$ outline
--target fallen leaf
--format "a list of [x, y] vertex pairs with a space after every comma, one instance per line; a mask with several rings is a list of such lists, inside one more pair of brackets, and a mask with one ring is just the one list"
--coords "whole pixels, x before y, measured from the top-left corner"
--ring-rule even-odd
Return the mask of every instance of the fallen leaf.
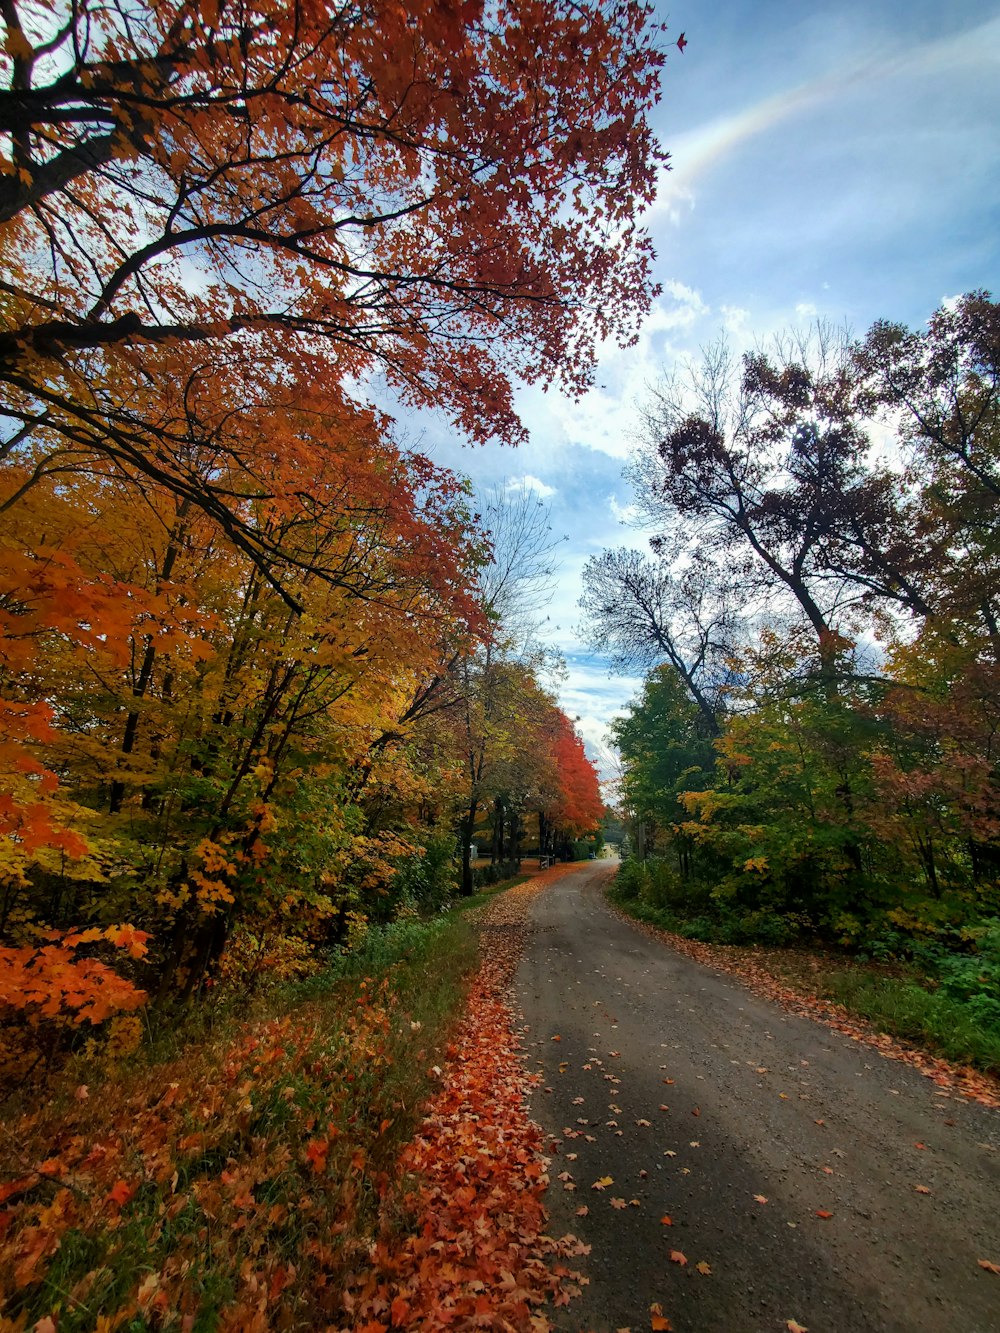
[[672, 1226], [673, 1224], [672, 1218], [668, 1215], [663, 1215], [660, 1220], [661, 1224], [667, 1226]]
[[636, 1198], [633, 1198], [628, 1201], [628, 1205], [631, 1207], [640, 1207], [640, 1200]]
[[829, 1219], [833, 1216], [832, 1212], [822, 1209], [817, 1209], [815, 1215], [822, 1219]]
[[551, 1037], [551, 1041], [557, 1042], [561, 1042], [561, 1035], [558, 1034]]
[[914, 1191], [923, 1194], [930, 1194], [931, 1192], [930, 1188], [922, 1184], [914, 1185]]
[[755, 1194], [753, 1197], [755, 1201], [761, 1204], [766, 1204], [769, 1199], [761, 1194]]
[[686, 1256], [678, 1250], [672, 1250], [670, 1256], [671, 1261], [683, 1266], [687, 1264]]
[[695, 1266], [696, 1270], [703, 1275], [710, 1275], [712, 1271], [708, 1262], [704, 1261], [699, 1261]]
[[590, 1188], [597, 1190], [603, 1190], [609, 1185], [613, 1183], [613, 1178], [610, 1176], [603, 1176], [595, 1181]]
[[915, 1142], [913, 1146], [919, 1150], [926, 1150], [926, 1145], [922, 1142]]
[[610, 1200], [611, 1207], [617, 1210], [624, 1210], [627, 1206], [626, 1201], [622, 1198], [616, 1197], [612, 1197]]
[[131, 1199], [136, 1192], [137, 1186], [131, 1185], [126, 1181], [119, 1179], [109, 1192], [107, 1196], [107, 1201], [111, 1202], [121, 1207]]
[[826, 1174], [834, 1174], [833, 1169], [828, 1166], [823, 1165], [820, 1169]]
[[793, 1319], [786, 1322], [786, 1328], [789, 1333], [808, 1333], [808, 1329]]
[[677, 1155], [675, 1151], [671, 1150], [666, 1150], [663, 1155], [670, 1157], [674, 1157]]
[[691, 1114], [696, 1117], [700, 1116], [700, 1107], [696, 1107], [692, 1109]]
[[576, 1215], [581, 1217], [589, 1215], [589, 1206], [583, 1205], [576, 1209]]
[[977, 1262], [980, 1267], [989, 1272], [1000, 1275], [1000, 1264], [984, 1259], [978, 1259]]
[[671, 1333], [672, 1327], [668, 1318], [663, 1315], [661, 1306], [657, 1303], [650, 1306], [651, 1328], [656, 1333]]

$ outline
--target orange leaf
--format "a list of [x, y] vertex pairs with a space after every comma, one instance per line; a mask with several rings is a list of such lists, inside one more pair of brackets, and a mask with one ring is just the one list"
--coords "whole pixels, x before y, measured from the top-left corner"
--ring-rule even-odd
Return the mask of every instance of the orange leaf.
[[329, 1141], [325, 1138], [320, 1139], [311, 1139], [307, 1146], [306, 1157], [316, 1174], [322, 1173], [326, 1167], [326, 1161], [329, 1148]]
[[804, 1326], [800, 1325], [796, 1320], [793, 1319], [786, 1322], [786, 1328], [789, 1333], [808, 1333], [808, 1329]]
[[767, 1204], [768, 1198], [760, 1194], [755, 1194], [753, 1197], [755, 1201], [761, 1204]]
[[653, 1303], [650, 1307], [651, 1325], [651, 1329], [658, 1333], [671, 1333], [672, 1327], [668, 1318], [663, 1315], [660, 1303]]
[[660, 1220], [661, 1224], [667, 1226], [673, 1226], [672, 1218], [668, 1215], [663, 1215]]
[[914, 1186], [914, 1191], [923, 1194], [930, 1194], [931, 1192], [930, 1188], [925, 1185], [919, 1184]]
[[671, 1261], [683, 1266], [687, 1264], [686, 1256], [678, 1250], [672, 1250], [670, 1256]]
[[137, 1187], [121, 1179], [120, 1178], [106, 1196], [108, 1202], [111, 1202], [120, 1207], [124, 1206], [134, 1195]]
[[1000, 1274], [1000, 1264], [984, 1259], [978, 1259], [977, 1262], [979, 1266], [985, 1270], [996, 1274]]
[[710, 1275], [712, 1271], [708, 1262], [704, 1261], [699, 1261], [695, 1266], [696, 1270], [703, 1275]]
[[815, 1215], [820, 1218], [825, 1219], [833, 1218], [832, 1212], [822, 1209], [817, 1209]]
[[622, 1198], [613, 1197], [610, 1201], [611, 1207], [617, 1210], [624, 1210], [627, 1206], [626, 1201]]

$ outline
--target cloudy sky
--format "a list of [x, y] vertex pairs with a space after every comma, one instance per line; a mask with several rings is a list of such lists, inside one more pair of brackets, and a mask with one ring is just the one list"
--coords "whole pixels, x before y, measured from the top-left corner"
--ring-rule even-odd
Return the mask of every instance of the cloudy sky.
[[636, 405], [659, 372], [727, 330], [738, 347], [819, 315], [861, 334], [878, 317], [919, 326], [944, 299], [974, 288], [1000, 289], [1000, 4], [976, 0], [829, 0], [820, 6], [772, 0], [679, 0], [660, 9], [674, 39], [684, 31], [688, 48], [669, 56], [655, 122], [673, 161], [649, 220], [658, 253], [657, 275], [664, 289], [638, 347], [606, 353], [594, 389], [580, 404], [530, 390], [521, 394], [520, 406], [532, 440], [516, 451], [457, 449], [427, 432], [421, 445], [483, 486], [526, 478], [551, 507], [553, 529], [567, 535], [546, 634], [570, 667], [559, 696], [596, 758], [609, 720], [633, 695], [638, 682], [612, 677], [605, 664], [587, 652], [579, 627], [580, 571], [588, 556], [612, 545], [644, 546], [645, 536], [621, 525], [631, 497], [620, 471], [634, 442]]

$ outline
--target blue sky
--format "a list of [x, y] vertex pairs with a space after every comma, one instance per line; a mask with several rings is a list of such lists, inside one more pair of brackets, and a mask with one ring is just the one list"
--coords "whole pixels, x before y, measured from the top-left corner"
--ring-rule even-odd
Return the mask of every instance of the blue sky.
[[657, 247], [657, 277], [664, 289], [637, 347], [604, 354], [594, 390], [581, 403], [527, 389], [518, 400], [532, 439], [518, 450], [462, 449], [436, 438], [430, 423], [421, 443], [439, 461], [458, 468], [482, 485], [527, 478], [551, 507], [553, 529], [567, 536], [546, 634], [570, 667], [559, 696], [596, 757], [610, 717], [627, 703], [638, 682], [611, 676], [605, 664], [588, 653], [578, 633], [580, 571], [588, 556], [614, 544], [644, 546], [645, 536], [620, 525], [631, 496], [620, 472], [635, 437], [636, 404], [658, 373], [727, 330], [737, 348], [820, 315], [861, 334], [883, 316], [918, 327], [944, 299], [974, 288], [1000, 289], [1000, 6], [973, 0], [800, 4], [683, 0], [660, 9], [674, 39], [685, 31], [688, 47], [669, 56], [655, 124], [673, 159], [648, 222]]

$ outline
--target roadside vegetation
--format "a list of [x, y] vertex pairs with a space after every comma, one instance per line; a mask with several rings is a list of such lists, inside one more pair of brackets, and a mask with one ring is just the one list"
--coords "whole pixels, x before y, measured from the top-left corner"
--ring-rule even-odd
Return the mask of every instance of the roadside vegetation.
[[919, 332], [882, 321], [853, 343], [821, 325], [736, 360], [723, 343], [707, 349], [701, 362], [664, 378], [647, 399], [643, 440], [631, 467], [637, 507], [652, 532], [652, 554], [609, 550], [589, 563], [584, 601], [596, 646], [612, 653], [619, 667], [646, 673], [641, 691], [611, 729], [622, 758], [620, 801], [632, 857], [619, 877], [615, 896], [632, 911], [688, 937], [735, 946], [820, 948], [816, 986], [884, 1029], [995, 1069], [1000, 1041], [1000, 304], [975, 291], [938, 310]]
[[99, 1049], [73, 1056], [50, 1082], [46, 1100], [7, 1101], [0, 1151], [0, 1288], [6, 1320], [27, 1329], [48, 1318], [63, 1331], [184, 1327], [194, 1329], [300, 1326], [346, 1318], [340, 1299], [349, 1274], [364, 1266], [371, 1242], [405, 1232], [409, 1223], [398, 1162], [436, 1088], [477, 957], [477, 933], [467, 914], [510, 886], [504, 882], [429, 919], [409, 918], [369, 929], [357, 946], [303, 980], [267, 983], [252, 1000], [225, 983], [176, 1030], [169, 1023], [139, 1050], [122, 1053], [112, 1037]]

